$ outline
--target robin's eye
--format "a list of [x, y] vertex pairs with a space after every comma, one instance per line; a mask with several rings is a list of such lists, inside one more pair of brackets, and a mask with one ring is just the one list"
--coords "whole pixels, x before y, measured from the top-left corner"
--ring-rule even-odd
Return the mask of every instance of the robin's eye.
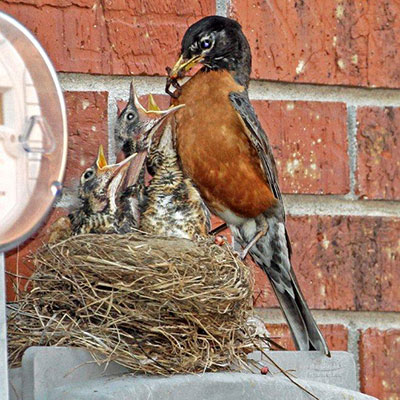
[[126, 117], [128, 121], [129, 120], [130, 121], [134, 119], [135, 115], [132, 113], [128, 113]]
[[87, 180], [91, 178], [92, 176], [93, 178], [94, 172], [93, 170], [89, 170], [85, 172], [84, 175], [84, 179]]
[[208, 38], [205, 38], [200, 40], [200, 45], [201, 49], [205, 50], [211, 48], [212, 44], [212, 40]]

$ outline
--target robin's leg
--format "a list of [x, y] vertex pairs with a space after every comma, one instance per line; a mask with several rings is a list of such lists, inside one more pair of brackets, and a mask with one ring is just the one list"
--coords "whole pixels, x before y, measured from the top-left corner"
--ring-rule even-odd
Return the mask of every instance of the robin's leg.
[[252, 238], [242, 250], [238, 254], [243, 261], [247, 255], [249, 251], [257, 242], [260, 238], [267, 234], [268, 230], [268, 224], [267, 220], [263, 215], [261, 218], [257, 218], [256, 222], [257, 226], [257, 231], [253, 238]]
[[240, 255], [241, 259], [243, 260], [247, 255], [252, 246], [263, 236], [268, 232], [268, 226], [263, 230], [259, 231], [254, 237], [246, 246], [242, 251]]
[[243, 251], [243, 247], [235, 237], [236, 236], [232, 235], [232, 247], [235, 255], [241, 257], [242, 251]]
[[230, 225], [228, 225], [231, 231], [232, 235], [232, 244], [233, 254], [239, 257], [241, 257], [241, 256], [245, 242], [239, 229], [237, 226], [229, 224]]
[[[242, 244], [235, 238], [242, 237], [238, 228], [234, 226], [230, 226], [232, 233], [232, 246], [235, 254], [243, 260], [245, 259], [249, 251], [252, 247], [262, 237], [268, 232], [268, 223], [266, 218], [262, 217], [256, 221], [257, 225], [257, 232], [244, 248], [243, 248]], [[215, 244], [224, 244], [224, 238], [218, 235], [215, 239]], [[214, 231], [218, 231], [222, 227], [227, 225], [222, 225], [214, 229]], [[209, 232], [212, 233], [213, 231]]]

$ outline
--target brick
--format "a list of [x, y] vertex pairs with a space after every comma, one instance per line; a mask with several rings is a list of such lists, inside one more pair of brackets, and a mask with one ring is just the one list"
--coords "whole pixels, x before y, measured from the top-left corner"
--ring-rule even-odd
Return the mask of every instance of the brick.
[[357, 110], [357, 119], [358, 123], [357, 138], [358, 149], [357, 170], [357, 194], [366, 199], [375, 199], [400, 200], [400, 108], [386, 107], [387, 108], [369, 107], [363, 107]]
[[400, 4], [388, 0], [371, 2], [347, 0], [329, 0], [322, 2], [318, 0], [308, 0], [262, 2], [255, 0], [232, 0], [230, 15], [241, 23], [252, 48], [253, 56], [253, 76], [257, 78], [284, 81], [363, 86], [400, 87], [400, 60], [399, 54], [400, 38]]
[[261, 123], [270, 140], [277, 164], [281, 190], [285, 193], [324, 194], [344, 194], [349, 192], [349, 167], [347, 149], [346, 106], [342, 103], [331, 103], [294, 101], [253, 101], [254, 106]]
[[80, 72], [96, 74], [158, 74], [165, 75], [165, 67], [175, 62], [180, 46], [180, 40], [189, 25], [204, 16], [215, 13], [215, 1], [207, 0], [167, 0], [162, 2], [109, 0], [60, 0], [8, 0], [0, 5], [0, 9], [12, 15], [33, 32], [44, 47], [58, 71], [69, 72]]
[[69, 139], [68, 137], [68, 153], [66, 173], [66, 177], [64, 183], [67, 186], [75, 186], [78, 182], [80, 176], [85, 169], [95, 162], [97, 156], [99, 145], [102, 144], [106, 153], [108, 146], [108, 121], [107, 123], [108, 96], [106, 92], [66, 92], [65, 97], [67, 110]]
[[[338, 324], [333, 325], [319, 325], [320, 328], [327, 342], [328, 346], [331, 351], [348, 351], [348, 331], [346, 327]], [[271, 339], [273, 340], [281, 346], [288, 350], [295, 350], [295, 349], [288, 326], [285, 324], [271, 324], [267, 323], [266, 326], [271, 335]]]
[[[375, 311], [400, 311], [400, 293], [397, 289], [400, 281], [400, 271], [398, 267], [400, 258], [400, 243], [398, 233], [400, 229], [400, 219], [376, 217], [336, 216], [305, 216], [303, 217], [289, 217], [287, 225], [293, 248], [292, 263], [301, 288], [310, 307], [316, 309], [356, 310]], [[277, 303], [264, 274], [258, 270], [256, 277], [255, 295], [259, 295], [256, 302], [256, 307], [275, 307]]]
[[68, 210], [61, 208], [54, 208], [39, 231], [30, 239], [12, 251], [7, 252], [6, 257], [6, 277], [7, 301], [13, 301], [17, 296], [18, 291], [24, 288], [27, 280], [22, 277], [29, 277], [32, 273], [34, 269], [32, 260], [29, 256], [34, 252], [45, 242], [46, 242], [49, 234], [51, 225], [59, 218], [68, 214]]
[[400, 369], [399, 365], [400, 353], [400, 330], [391, 329], [385, 331], [371, 328], [361, 332], [359, 345], [360, 353], [360, 371], [361, 391], [382, 400], [393, 400], [400, 399]]

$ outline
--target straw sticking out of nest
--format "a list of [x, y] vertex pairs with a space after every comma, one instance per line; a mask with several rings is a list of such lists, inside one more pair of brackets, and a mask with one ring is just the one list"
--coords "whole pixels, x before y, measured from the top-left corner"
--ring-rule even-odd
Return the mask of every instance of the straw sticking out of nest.
[[97, 354], [103, 355], [103, 361], [114, 360], [136, 372], [157, 374], [190, 373], [219, 370], [243, 364], [247, 353], [253, 350], [254, 334], [250, 333], [246, 322], [252, 315], [252, 290], [253, 282], [250, 269], [232, 255], [229, 248], [217, 246], [208, 241], [196, 243], [185, 240], [154, 237], [140, 233], [126, 235], [87, 235], [75, 236], [56, 244], [44, 246], [35, 256], [36, 271], [31, 279], [32, 291], [25, 293], [8, 321], [9, 339], [9, 358], [12, 366], [18, 365], [24, 350], [31, 345], [65, 345], [85, 347]]

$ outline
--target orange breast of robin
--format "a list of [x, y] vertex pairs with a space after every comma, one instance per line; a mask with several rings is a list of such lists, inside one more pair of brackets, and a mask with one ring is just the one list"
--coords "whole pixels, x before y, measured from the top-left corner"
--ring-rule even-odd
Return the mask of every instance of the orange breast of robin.
[[199, 72], [184, 85], [180, 97], [173, 103], [186, 105], [176, 113], [176, 127], [177, 149], [185, 172], [191, 177], [209, 206], [218, 212], [228, 209], [241, 217], [255, 217], [276, 203], [276, 201], [263, 173], [258, 155], [246, 136], [244, 123], [230, 102], [229, 93], [233, 91], [239, 92], [244, 90], [227, 71], [212, 71], [208, 72]]

